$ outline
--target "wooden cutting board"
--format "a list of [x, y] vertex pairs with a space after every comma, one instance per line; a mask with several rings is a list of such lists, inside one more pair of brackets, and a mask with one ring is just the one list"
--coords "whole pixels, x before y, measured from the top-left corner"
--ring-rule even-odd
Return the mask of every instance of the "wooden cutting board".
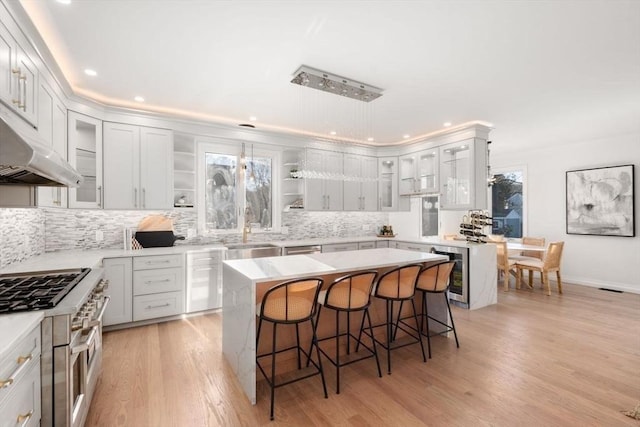
[[172, 219], [162, 215], [149, 215], [141, 220], [137, 227], [137, 231], [173, 231], [173, 223]]

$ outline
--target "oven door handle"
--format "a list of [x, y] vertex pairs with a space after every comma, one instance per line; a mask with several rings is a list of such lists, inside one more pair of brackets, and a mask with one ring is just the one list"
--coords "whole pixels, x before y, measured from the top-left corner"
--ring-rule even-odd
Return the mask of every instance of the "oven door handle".
[[72, 355], [81, 353], [90, 350], [88, 349], [92, 346], [97, 334], [99, 326], [96, 325], [92, 327], [88, 335], [86, 340], [79, 344], [70, 348], [70, 354]]

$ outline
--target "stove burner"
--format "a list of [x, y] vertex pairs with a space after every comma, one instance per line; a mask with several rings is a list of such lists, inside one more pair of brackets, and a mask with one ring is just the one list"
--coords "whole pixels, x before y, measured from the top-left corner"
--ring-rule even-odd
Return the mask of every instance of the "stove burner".
[[49, 272], [43, 272], [0, 275], [0, 313], [48, 309], [56, 306], [90, 271], [89, 267], [83, 269], [53, 271]]

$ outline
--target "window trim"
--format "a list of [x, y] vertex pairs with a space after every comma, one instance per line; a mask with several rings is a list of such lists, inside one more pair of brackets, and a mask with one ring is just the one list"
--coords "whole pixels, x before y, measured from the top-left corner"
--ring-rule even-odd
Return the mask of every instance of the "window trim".
[[[237, 156], [239, 164], [242, 151], [242, 141], [213, 139], [196, 140], [196, 172], [197, 214], [198, 234], [203, 235], [234, 235], [242, 232], [242, 227], [244, 223], [244, 215], [246, 204], [246, 190], [244, 181], [237, 175], [238, 193], [236, 209], [238, 209], [238, 220], [237, 227], [233, 229], [207, 229], [205, 221], [205, 186], [206, 182], [204, 158], [206, 152], [228, 155]], [[281, 227], [281, 211], [278, 207], [280, 198], [280, 184], [281, 154], [280, 150], [260, 144], [253, 144], [253, 156], [258, 157], [266, 157], [271, 158], [272, 178], [272, 192], [271, 196], [272, 210], [272, 229], [255, 229], [251, 232], [258, 234], [279, 232]], [[250, 160], [252, 143], [245, 142], [245, 158]]]
[[[518, 171], [522, 172], [522, 236], [526, 236], [529, 235], [528, 230], [528, 180], [527, 165], [514, 165], [512, 166], [500, 167], [492, 168], [492, 174], [504, 174]], [[493, 213], [493, 206], [492, 202], [493, 198], [492, 192], [494, 187], [491, 187], [488, 193], [488, 202], [489, 212]], [[506, 240], [521, 240], [514, 238], [510, 238]]]

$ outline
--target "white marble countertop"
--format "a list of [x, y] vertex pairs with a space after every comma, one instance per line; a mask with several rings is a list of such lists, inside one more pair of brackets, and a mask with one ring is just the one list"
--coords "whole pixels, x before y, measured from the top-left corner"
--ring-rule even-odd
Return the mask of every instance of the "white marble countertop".
[[37, 327], [42, 320], [44, 315], [43, 311], [37, 311], [33, 312], [23, 312], [11, 314], [6, 314], [0, 315], [0, 360], [4, 359], [8, 353], [12, 349], [36, 327]]
[[284, 280], [305, 275], [336, 273], [386, 267], [417, 262], [438, 261], [444, 261], [448, 260], [447, 256], [390, 248], [372, 249], [331, 253], [321, 253], [305, 255], [296, 255], [284, 257], [273, 257], [249, 259], [228, 260], [223, 263], [254, 282], [276, 280]]

